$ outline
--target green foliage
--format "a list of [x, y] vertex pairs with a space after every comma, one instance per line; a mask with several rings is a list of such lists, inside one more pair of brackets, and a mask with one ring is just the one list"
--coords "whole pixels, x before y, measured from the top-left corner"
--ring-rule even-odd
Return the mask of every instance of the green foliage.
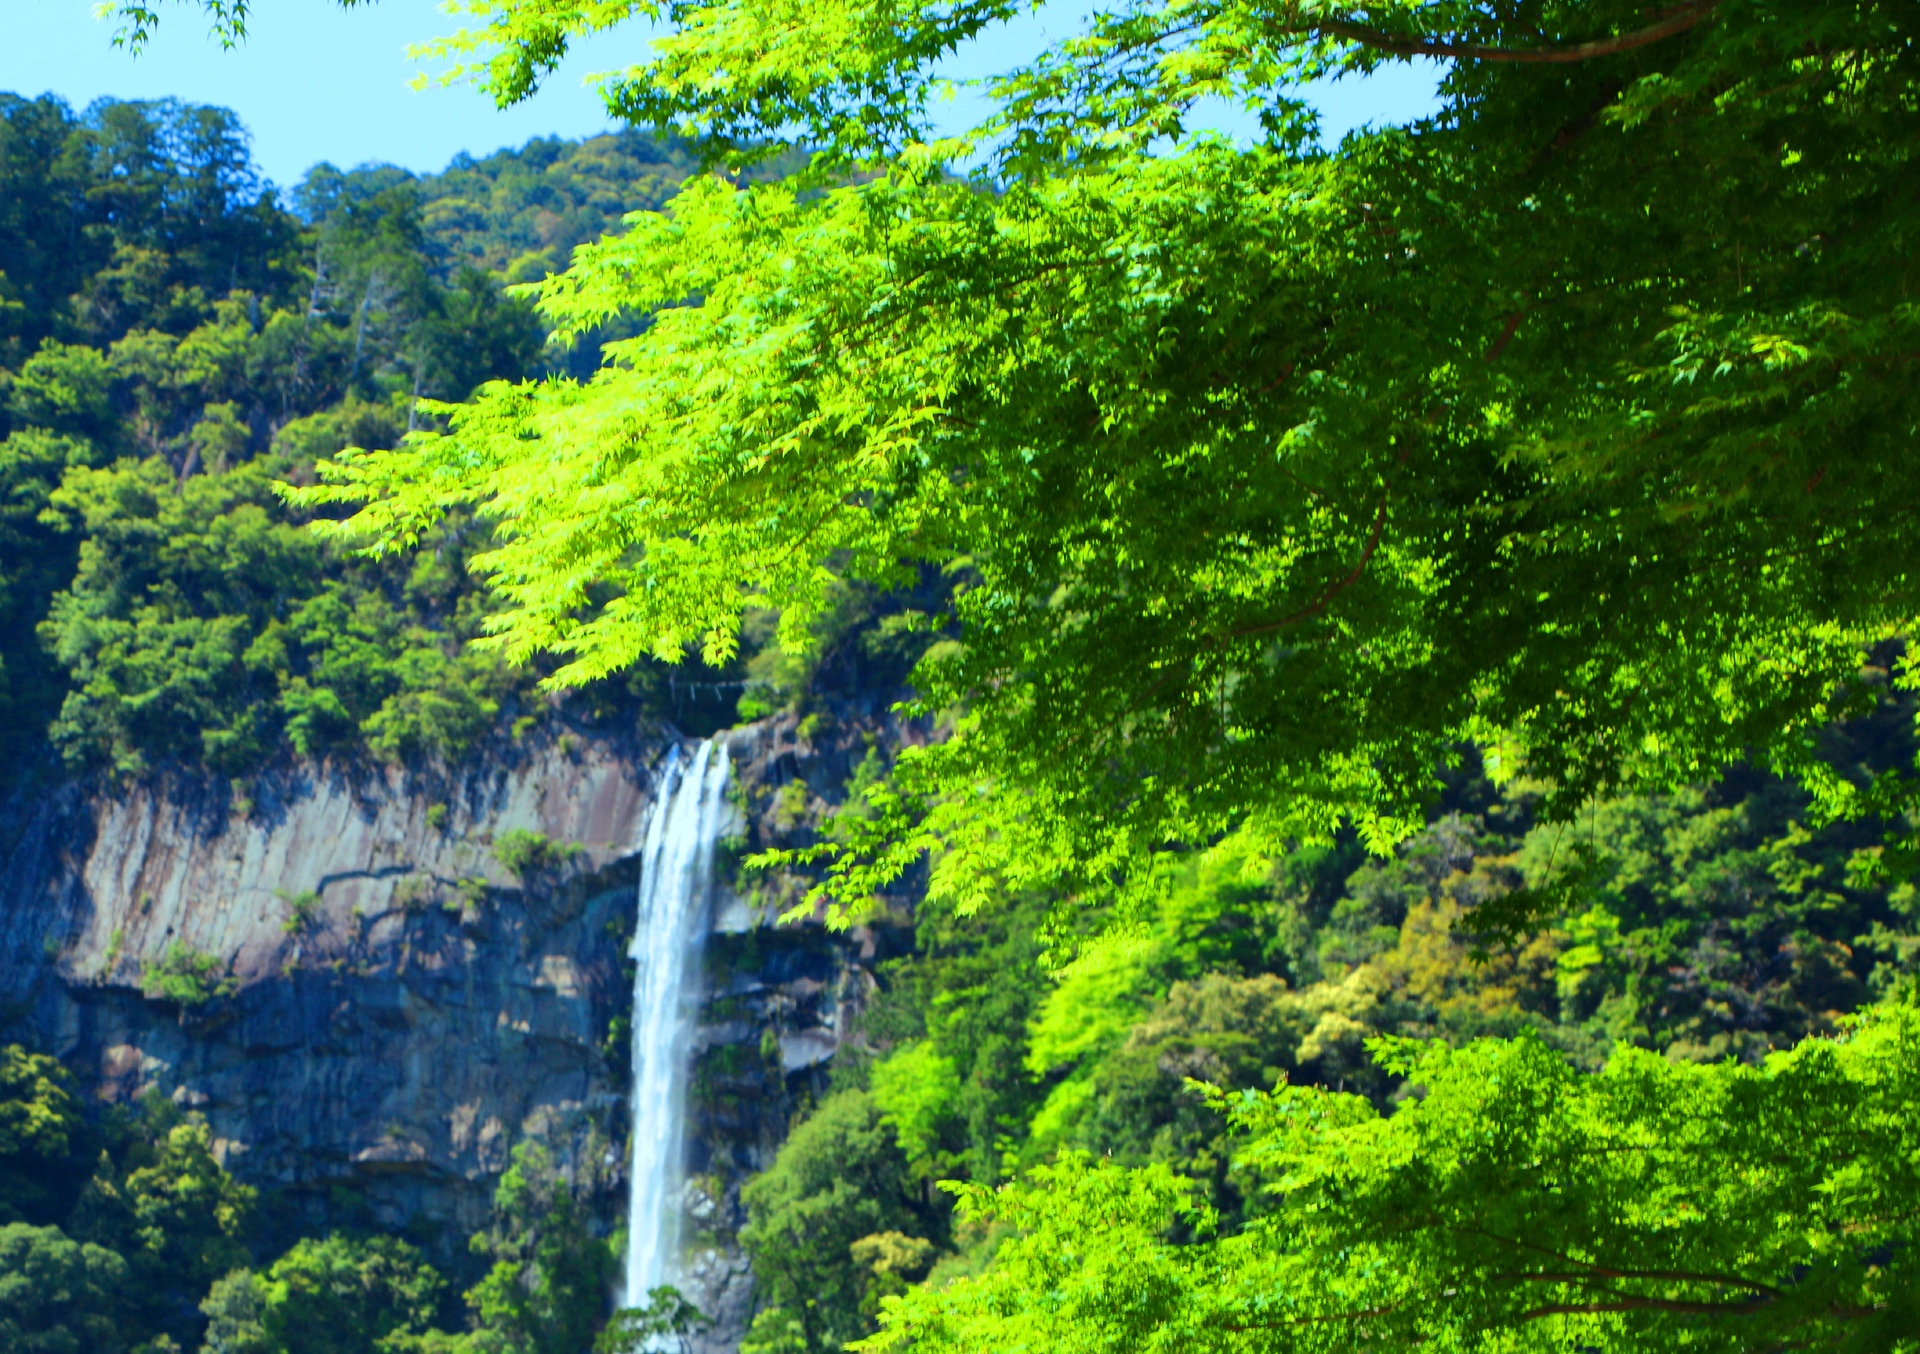
[[869, 1085], [873, 1103], [880, 1109], [882, 1121], [892, 1130], [909, 1161], [919, 1164], [934, 1161], [944, 1122], [953, 1116], [960, 1092], [957, 1069], [953, 1060], [939, 1053], [931, 1042], [921, 1041], [904, 1045], [871, 1067]]
[[70, 1171], [72, 1151], [78, 1146], [83, 1127], [67, 1070], [55, 1059], [10, 1044], [0, 1048], [0, 1223], [51, 1223], [73, 1202], [61, 1177]]
[[602, 1317], [616, 1262], [607, 1243], [590, 1235], [586, 1213], [543, 1145], [529, 1139], [516, 1146], [495, 1194], [493, 1225], [472, 1239], [473, 1251], [492, 1259], [488, 1273], [466, 1296], [477, 1326], [472, 1338], [475, 1354], [512, 1350], [512, 1354], [579, 1354], [590, 1347]]
[[[130, 1343], [165, 1338], [190, 1349], [199, 1340], [201, 1323], [195, 1306], [216, 1279], [246, 1263], [245, 1235], [256, 1192], [234, 1180], [218, 1163], [208, 1126], [196, 1117], [184, 1116], [156, 1094], [149, 1097], [138, 1115], [110, 1114], [91, 1144], [98, 1154], [75, 1204], [59, 1225], [75, 1240], [107, 1249], [122, 1268], [113, 1311]], [[74, 1172], [84, 1179], [85, 1165]]]
[[0, 1346], [20, 1354], [108, 1354], [120, 1347], [114, 1316], [127, 1269], [118, 1255], [97, 1245], [73, 1241], [55, 1227], [35, 1227], [13, 1221], [0, 1226]]
[[198, 475], [178, 485], [167, 463], [154, 459], [71, 473], [52, 497], [53, 509], [85, 537], [74, 583], [54, 598], [42, 634], [75, 683], [51, 732], [76, 761], [97, 748], [121, 770], [140, 771], [154, 759], [203, 754], [215, 768], [236, 773], [258, 763], [266, 749], [260, 706], [273, 692], [274, 647], [260, 645], [275, 610], [313, 584], [319, 557], [306, 532], [272, 519], [270, 482], [265, 468], [252, 464], [230, 475]]
[[581, 844], [557, 842], [537, 830], [511, 829], [498, 835], [493, 842], [493, 852], [497, 860], [510, 871], [523, 878], [559, 867], [579, 855], [585, 849]]
[[[864, 1038], [894, 1051], [871, 1070], [875, 1096], [885, 1113], [902, 1121], [898, 1131], [918, 1175], [937, 1179], [957, 1172], [978, 1180], [998, 1179], [1004, 1154], [1027, 1135], [1033, 1114], [1046, 1092], [1029, 1072], [1029, 1023], [1053, 986], [1040, 961], [1042, 945], [1036, 934], [1048, 909], [1044, 899], [1030, 898], [1004, 910], [964, 918], [936, 901], [921, 905], [916, 918], [917, 953], [882, 968], [890, 988], [862, 1020]], [[917, 1062], [933, 1075], [928, 1085], [907, 1085], [902, 1075]], [[1099, 1012], [1089, 1009], [1084, 1018], [1098, 1022]]]
[[887, 1299], [905, 1294], [914, 1281], [924, 1278], [938, 1250], [934, 1243], [923, 1238], [888, 1231], [861, 1238], [850, 1246], [849, 1255], [854, 1265], [869, 1272], [872, 1276], [861, 1304], [861, 1315], [871, 1321], [877, 1318]]
[[[153, 1092], [135, 1112], [111, 1108], [92, 1122], [82, 1116], [58, 1061], [12, 1046], [0, 1047], [0, 1203], [14, 1212], [0, 1227], [0, 1348], [54, 1354], [147, 1354], [196, 1349], [222, 1354], [579, 1354], [591, 1344], [604, 1316], [615, 1264], [607, 1244], [590, 1235], [588, 1215], [538, 1144], [521, 1144], [499, 1188], [493, 1225], [473, 1242], [494, 1264], [467, 1298], [475, 1319], [467, 1331], [438, 1330], [446, 1283], [411, 1244], [390, 1235], [351, 1233], [299, 1239], [270, 1262], [247, 1249], [256, 1194], [221, 1167], [209, 1126]], [[707, 1319], [677, 1295], [669, 1302], [657, 1293], [652, 1307], [627, 1314], [608, 1339], [645, 1342], [646, 1332], [687, 1335], [704, 1328]]]
[[178, 486], [165, 463], [149, 459], [71, 473], [51, 497], [52, 507], [84, 541], [74, 582], [53, 598], [41, 634], [76, 682], [51, 733], [72, 762], [104, 757], [120, 771], [138, 772], [167, 757], [187, 757], [235, 774], [257, 767], [284, 738], [301, 755], [318, 756], [360, 743], [395, 761], [445, 755], [467, 745], [488, 726], [510, 682], [494, 662], [453, 648], [473, 615], [461, 616], [457, 557], [426, 559], [403, 580], [358, 574], [329, 565], [308, 533], [283, 518], [271, 488], [272, 464], [253, 461], [225, 474], [196, 475]]
[[272, 1354], [273, 1350], [265, 1325], [269, 1297], [266, 1281], [249, 1269], [238, 1269], [215, 1281], [198, 1308], [207, 1321], [202, 1349], [208, 1354]]
[[1412, 1041], [1376, 1042], [1378, 1060], [1421, 1090], [1385, 1119], [1361, 1098], [1309, 1087], [1223, 1097], [1242, 1136], [1237, 1166], [1263, 1194], [1267, 1212], [1236, 1236], [1176, 1247], [1163, 1240], [1169, 1219], [1184, 1214], [1206, 1228], [1185, 1182], [1160, 1166], [1131, 1171], [1076, 1155], [1036, 1172], [1017, 1190], [966, 1189], [961, 1208], [1016, 1227], [987, 1276], [942, 1290], [920, 1290], [888, 1306], [885, 1333], [863, 1347], [1244, 1350], [1346, 1349], [1355, 1340], [1461, 1343], [1494, 1340], [1501, 1349], [1743, 1349], [1783, 1340], [1884, 1351], [1912, 1350], [1915, 1321], [1912, 1242], [1920, 1184], [1912, 1163], [1920, 1010], [1899, 1001], [1875, 1009], [1844, 1039], [1813, 1039], [1758, 1066], [1681, 1063], [1623, 1048], [1600, 1073], [1580, 1073], [1536, 1038], [1477, 1042], [1458, 1049]]
[[[1752, 754], [1803, 779], [1826, 818], [1904, 795], [1910, 768], [1876, 790], [1821, 771], [1815, 733], [1852, 699], [1864, 650], [1911, 625], [1911, 551], [1881, 506], [1910, 496], [1915, 309], [1894, 286], [1912, 262], [1905, 203], [1920, 173], [1910, 14], [1896, 6], [1700, 5], [1656, 23], [1618, 0], [1563, 0], [1519, 9], [1406, 1], [1366, 12], [1224, 0], [1102, 11], [990, 86], [984, 121], [960, 138], [935, 139], [928, 117], [943, 55], [1012, 9], [714, 3], [668, 18], [647, 59], [606, 86], [612, 108], [639, 122], [706, 132], [744, 163], [801, 143], [816, 150], [813, 173], [772, 185], [704, 176], [542, 285], [544, 312], [563, 335], [644, 320], [591, 379], [492, 387], [447, 417], [447, 435], [328, 463], [308, 505], [363, 505], [339, 535], [383, 550], [408, 546], [450, 510], [498, 518], [499, 544], [475, 559], [501, 597], [499, 641], [509, 655], [557, 654], [556, 686], [589, 682], [648, 657], [729, 659], [748, 615], [772, 610], [793, 653], [846, 576], [891, 587], [924, 566], [956, 569], [957, 641], [918, 669], [924, 709], [959, 711], [952, 739], [901, 758], [897, 791], [867, 835], [822, 849], [842, 867], [823, 887], [851, 911], [929, 850], [935, 887], [974, 907], [1036, 887], [1089, 896], [1151, 878], [1150, 856], [1252, 824], [1270, 851], [1356, 824], [1373, 850], [1418, 830], [1438, 793], [1433, 770], [1475, 739], [1543, 779], [1545, 816], [1567, 822], [1595, 795], [1699, 783]], [[575, 38], [632, 17], [631, 9], [513, 0], [446, 45], [497, 98], [522, 98]], [[1439, 113], [1323, 147], [1296, 82], [1430, 55], [1444, 62]], [[1264, 134], [1248, 145], [1183, 133], [1198, 103], [1221, 96], [1259, 113]]]
[[227, 995], [236, 989], [238, 982], [225, 972], [229, 966], [216, 956], [198, 952], [180, 941], [172, 941], [158, 960], [142, 965], [141, 992], [150, 1000], [171, 1003], [184, 1011], [198, 1008], [219, 997]]
[[650, 1289], [645, 1306], [618, 1310], [594, 1341], [593, 1354], [640, 1354], [659, 1347], [659, 1341], [672, 1337], [684, 1354], [691, 1348], [691, 1338], [712, 1327], [713, 1322], [675, 1288], [663, 1285]]
[[[1539, 821], [1537, 787], [1491, 784], [1468, 755], [1430, 824], [1383, 859], [1351, 840], [1271, 858], [1245, 833], [1162, 868], [1148, 897], [1123, 914], [1084, 912], [1085, 939], [1044, 926], [1044, 902], [959, 916], [936, 901], [921, 907], [917, 953], [882, 967], [884, 987], [859, 1030], [875, 1058], [858, 1076], [901, 1139], [917, 1175], [990, 1183], [1077, 1150], [1132, 1172], [1163, 1168], [1185, 1180], [1154, 1233], [1191, 1244], [1206, 1220], [1229, 1236], [1257, 1226], [1271, 1206], [1245, 1168], [1244, 1143], [1195, 1083], [1259, 1096], [1279, 1083], [1360, 1093], [1383, 1110], [1422, 1092], [1367, 1051], [1380, 1038], [1533, 1037], [1587, 1071], [1609, 1066], [1620, 1040], [1673, 1063], [1711, 1065], [1731, 1055], [1748, 1067], [1808, 1036], [1836, 1033], [1847, 1011], [1913, 981], [1912, 886], [1880, 886], [1861, 870], [1879, 837], [1866, 823], [1808, 829], [1806, 792], [1751, 769], [1680, 793], [1601, 800], [1573, 826]], [[994, 1272], [1011, 1224], [996, 1215], [962, 1214], [935, 1264], [932, 1287]], [[1904, 711], [1892, 701], [1872, 719], [1831, 729], [1826, 742], [1838, 765], [1872, 768], [1905, 756]], [[1553, 906], [1519, 942], [1485, 942], [1474, 925], [1480, 910], [1529, 889]], [[1048, 972], [1039, 931], [1073, 960]]]
[[884, 1232], [922, 1240], [941, 1231], [940, 1220], [921, 1196], [892, 1130], [871, 1096], [856, 1089], [831, 1094], [792, 1129], [771, 1169], [747, 1183], [741, 1194], [749, 1219], [739, 1238], [752, 1261], [763, 1304], [745, 1348], [771, 1353], [786, 1349], [822, 1354], [871, 1329], [873, 1303], [866, 1300], [876, 1278], [871, 1257], [863, 1262], [855, 1253], [856, 1243]]
[[321, 900], [317, 892], [307, 891], [289, 895], [276, 891], [276, 895], [286, 904], [287, 915], [282, 924], [283, 932], [291, 936], [303, 935], [312, 928], [319, 915]]
[[[321, 1240], [303, 1239], [271, 1265], [258, 1291], [261, 1297], [259, 1323], [271, 1354], [366, 1354], [395, 1347], [402, 1338], [429, 1330], [445, 1283], [412, 1246], [394, 1237], [354, 1238], [335, 1234]], [[238, 1294], [227, 1300], [237, 1330], [246, 1324], [244, 1314], [249, 1298]]]
[[254, 1197], [218, 1166], [206, 1127], [155, 1096], [136, 1114], [114, 1109], [90, 1119], [69, 1091], [69, 1077], [55, 1060], [10, 1045], [0, 1049], [0, 1203], [12, 1212], [0, 1229], [0, 1347], [63, 1354], [192, 1348], [199, 1334], [193, 1308], [213, 1277], [246, 1258], [239, 1241]]
[[[657, 209], [699, 165], [685, 148], [625, 129], [576, 143], [553, 138], [534, 139], [519, 149], [485, 156], [456, 155], [444, 172], [419, 180], [392, 170], [379, 171], [389, 180], [408, 184], [419, 197], [422, 229], [453, 257], [475, 269], [517, 282], [535, 281], [567, 265], [572, 247], [617, 229], [628, 211]], [[364, 189], [369, 171], [340, 172], [324, 164], [311, 173], [298, 191], [300, 207], [309, 215], [324, 215], [334, 199]]]
[[177, 1284], [199, 1292], [247, 1259], [241, 1239], [256, 1196], [253, 1188], [237, 1183], [215, 1160], [211, 1135], [205, 1123], [190, 1119], [167, 1123], [169, 1116], [155, 1107], [148, 1112], [157, 1122], [153, 1137], [137, 1140], [121, 1164], [103, 1163], [80, 1200], [72, 1225], [77, 1232], [108, 1245], [127, 1258], [134, 1278], [157, 1289]]
[[[533, 230], [564, 259], [575, 230], [590, 230], [662, 192], [641, 166], [670, 170], [675, 156], [639, 136], [612, 138], [593, 152], [547, 141], [458, 170], [459, 186], [378, 168], [343, 174], [322, 165], [283, 207], [256, 177], [231, 114], [172, 103], [100, 103], [78, 118], [56, 100], [0, 102], [0, 404], [0, 753], [16, 766], [31, 760], [46, 730], [70, 763], [136, 774], [179, 760], [242, 776], [284, 752], [415, 762], [454, 755], [487, 730], [521, 682], [464, 645], [481, 633], [488, 605], [465, 578], [469, 522], [439, 536], [433, 556], [409, 568], [366, 567], [318, 545], [272, 487], [349, 446], [388, 448], [421, 422], [420, 398], [459, 399], [478, 383], [534, 369], [544, 341], [528, 303], [504, 295], [501, 276]], [[564, 230], [539, 217], [574, 160], [601, 167]], [[487, 211], [426, 214], [484, 181], [493, 183]]]

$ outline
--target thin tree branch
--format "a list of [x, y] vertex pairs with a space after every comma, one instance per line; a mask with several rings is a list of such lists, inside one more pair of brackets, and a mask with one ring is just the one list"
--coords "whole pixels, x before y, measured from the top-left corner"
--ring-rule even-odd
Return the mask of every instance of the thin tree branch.
[[[1278, 620], [1229, 631], [1224, 638], [1241, 638], [1283, 629], [1323, 612], [1337, 597], [1360, 579], [1377, 550], [1382, 534], [1395, 482], [1391, 478], [1384, 489], [1360, 558], [1346, 575], [1329, 584], [1311, 603]], [[1403, 467], [1408, 453], [1403, 448], [1397, 463]]]
[[1684, 1271], [1615, 1269], [1592, 1263], [1539, 1244], [1503, 1235], [1481, 1227], [1469, 1225], [1456, 1229], [1470, 1235], [1476, 1235], [1514, 1248], [1552, 1257], [1585, 1273], [1576, 1275], [1541, 1272], [1494, 1276], [1508, 1281], [1563, 1280], [1583, 1281], [1588, 1276], [1612, 1279], [1662, 1279], [1674, 1281], [1711, 1283], [1778, 1295], [1780, 1290], [1768, 1284], [1734, 1275]]
[[1498, 360], [1515, 335], [1529, 308], [1524, 306], [1509, 315], [1499, 335], [1483, 356], [1483, 361], [1489, 365]]
[[1778, 1296], [1779, 1290], [1773, 1286], [1736, 1276], [1678, 1271], [1650, 1270], [1615, 1270], [1593, 1265], [1574, 1271], [1545, 1271], [1493, 1275], [1495, 1279], [1508, 1282], [1559, 1282], [1590, 1283], [1597, 1279], [1619, 1280], [1624, 1279], [1666, 1280], [1677, 1282], [1707, 1284], [1746, 1289], [1751, 1292]]
[[1625, 1298], [1607, 1302], [1549, 1304], [1518, 1313], [1517, 1320], [1529, 1321], [1555, 1315], [1622, 1313], [1636, 1311], [1659, 1311], [1685, 1314], [1724, 1315], [1750, 1312], [1773, 1303], [1775, 1299], [1768, 1295], [1760, 1295], [1740, 1302], [1710, 1302], [1645, 1298]]
[[1631, 50], [1686, 32], [1712, 16], [1721, 0], [1697, 0], [1673, 10], [1648, 27], [1606, 38], [1566, 46], [1516, 49], [1415, 37], [1400, 37], [1341, 20], [1323, 21], [1305, 26], [1305, 32], [1343, 38], [1373, 49], [1403, 56], [1421, 56], [1513, 64], [1574, 64]]

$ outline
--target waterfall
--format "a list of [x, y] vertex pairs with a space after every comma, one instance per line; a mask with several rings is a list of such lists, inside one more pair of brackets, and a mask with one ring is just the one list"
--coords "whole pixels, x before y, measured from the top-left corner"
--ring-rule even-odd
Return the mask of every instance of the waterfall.
[[636, 961], [632, 1013], [631, 1164], [624, 1303], [644, 1306], [650, 1288], [675, 1281], [683, 1180], [685, 1102], [698, 994], [698, 960], [710, 918], [714, 848], [732, 819], [724, 794], [729, 772], [728, 751], [709, 740], [700, 744], [690, 759], [673, 748], [659, 774], [645, 833], [635, 932], [628, 955]]

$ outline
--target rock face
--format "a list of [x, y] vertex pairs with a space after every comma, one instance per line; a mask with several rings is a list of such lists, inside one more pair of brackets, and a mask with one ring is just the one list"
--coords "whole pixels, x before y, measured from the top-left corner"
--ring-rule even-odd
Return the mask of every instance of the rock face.
[[[498, 745], [448, 777], [304, 767], [262, 778], [245, 804], [226, 783], [181, 778], [128, 788], [68, 786], [17, 810], [0, 854], [0, 1036], [59, 1053], [94, 1098], [117, 1103], [157, 1091], [206, 1116], [228, 1169], [267, 1191], [289, 1226], [307, 1232], [365, 1216], [416, 1237], [457, 1280], [471, 1276], [465, 1238], [485, 1223], [496, 1178], [522, 1137], [544, 1139], [610, 1229], [624, 1210], [627, 962], [641, 836], [653, 776], [669, 738], [569, 732]], [[709, 1348], [731, 1349], [751, 1312], [750, 1281], [731, 1237], [739, 1224], [738, 1183], [772, 1159], [798, 1098], [815, 1090], [897, 932], [774, 925], [750, 899], [728, 889], [716, 907], [694, 1089], [690, 1208], [695, 1298], [722, 1319]], [[798, 745], [790, 719], [729, 731], [742, 804], [762, 841], [834, 799], [877, 729], [849, 727], [835, 747]], [[513, 872], [500, 861], [538, 832], [562, 848]]]

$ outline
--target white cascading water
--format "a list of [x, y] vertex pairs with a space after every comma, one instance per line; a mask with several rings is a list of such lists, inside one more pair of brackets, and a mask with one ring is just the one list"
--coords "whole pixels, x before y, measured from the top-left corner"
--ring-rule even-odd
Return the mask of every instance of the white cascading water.
[[725, 797], [730, 762], [726, 748], [707, 740], [687, 759], [677, 747], [671, 751], [658, 777], [644, 839], [635, 931], [629, 954], [636, 962], [632, 1018], [631, 1159], [624, 1303], [643, 1306], [652, 1287], [675, 1282], [683, 1181], [685, 1103], [698, 998], [698, 961], [710, 919], [715, 847], [732, 820]]

